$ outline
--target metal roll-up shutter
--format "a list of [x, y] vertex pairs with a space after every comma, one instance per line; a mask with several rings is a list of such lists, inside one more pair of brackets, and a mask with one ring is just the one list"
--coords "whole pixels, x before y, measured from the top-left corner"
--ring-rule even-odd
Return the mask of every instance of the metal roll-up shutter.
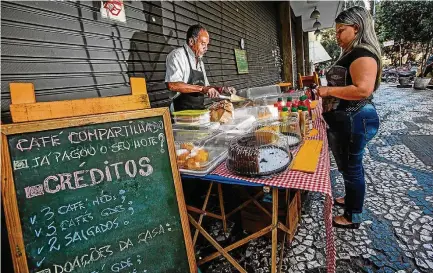
[[[240, 89], [255, 86], [269, 85], [281, 81], [281, 71], [277, 27], [277, 12], [275, 4], [271, 2], [233, 2], [217, 1], [213, 2], [161, 1], [125, 1], [126, 24], [100, 18], [100, 1], [2, 1], [1, 10], [2, 65], [1, 63], [2, 122], [10, 122], [9, 109], [10, 99], [9, 82], [32, 82], [35, 86], [37, 101], [46, 101], [122, 95], [130, 93], [129, 76], [145, 77], [152, 107], [167, 106], [170, 101], [164, 80], [165, 74], [165, 58], [170, 51], [184, 43], [187, 29], [191, 24], [200, 23], [209, 29], [211, 44], [204, 60], [209, 80], [212, 85], [230, 85]], [[249, 68], [249, 74], [237, 75], [234, 48], [238, 48], [241, 37], [245, 39]]]
[[[202, 2], [172, 1], [174, 2], [162, 2], [163, 9], [169, 14], [163, 16], [164, 25], [170, 26], [177, 35], [179, 44], [183, 44], [188, 27], [193, 24], [199, 23], [208, 29], [210, 36], [210, 43], [208, 51], [204, 57], [206, 71], [211, 85], [220, 85], [233, 86], [238, 89], [274, 84], [281, 81], [281, 64], [277, 25], [277, 12], [274, 3], [257, 2], [206, 1]], [[247, 54], [249, 69], [249, 74], [238, 75], [237, 71], [234, 53], [234, 48], [240, 48], [240, 41], [242, 37], [245, 41], [245, 47]]]
[[296, 24], [295, 20], [292, 20], [291, 23], [291, 34], [292, 40], [291, 38], [292, 54], [292, 63], [293, 81], [293, 85], [296, 86], [298, 85], [298, 77], [297, 60], [296, 41]]

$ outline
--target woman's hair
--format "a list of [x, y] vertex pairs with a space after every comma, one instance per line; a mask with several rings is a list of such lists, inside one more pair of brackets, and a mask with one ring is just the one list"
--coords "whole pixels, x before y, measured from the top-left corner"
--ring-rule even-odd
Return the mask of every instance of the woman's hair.
[[355, 48], [363, 48], [369, 51], [374, 54], [377, 58], [378, 62], [378, 69], [376, 82], [375, 86], [375, 90], [377, 89], [381, 81], [382, 67], [381, 52], [379, 43], [374, 29], [373, 20], [371, 15], [368, 10], [362, 7], [358, 6], [354, 6], [341, 12], [334, 21], [338, 24], [349, 25], [355, 25], [358, 27], [358, 31], [356, 34], [354, 39], [347, 48], [347, 49], [342, 52], [339, 58], [340, 59]]

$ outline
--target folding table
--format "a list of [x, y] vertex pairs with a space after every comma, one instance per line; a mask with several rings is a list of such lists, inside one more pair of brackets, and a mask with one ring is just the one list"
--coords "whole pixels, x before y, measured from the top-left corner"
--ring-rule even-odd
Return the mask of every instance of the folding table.
[[[314, 173], [309, 173], [294, 171], [289, 169], [277, 175], [267, 178], [255, 178], [239, 176], [230, 172], [224, 162], [209, 174], [203, 177], [198, 177], [187, 175], [182, 175], [183, 178], [197, 178], [211, 182], [202, 209], [189, 206], [187, 210], [201, 214], [198, 222], [189, 214], [190, 223], [198, 230], [195, 234], [193, 243], [195, 243], [199, 231], [217, 250], [218, 251], [197, 262], [199, 265], [209, 261], [221, 255], [225, 257], [239, 272], [247, 272], [233, 258], [228, 252], [238, 247], [243, 245], [253, 239], [263, 236], [272, 231], [271, 273], [277, 272], [277, 266], [276, 262], [277, 254], [277, 232], [279, 228], [288, 234], [289, 229], [286, 225], [278, 221], [278, 189], [297, 189], [321, 193], [325, 195], [324, 214], [323, 213], [326, 233], [326, 239], [327, 273], [335, 273], [335, 251], [334, 238], [332, 226], [332, 204], [333, 200], [332, 196], [330, 174], [330, 162], [327, 138], [326, 135], [326, 124], [321, 118], [317, 118], [313, 124], [319, 133], [315, 136], [306, 139], [310, 139], [323, 140], [323, 147], [321, 151], [318, 164]], [[252, 234], [247, 237], [224, 248], [216, 242], [206, 230], [201, 225], [202, 220], [205, 215], [222, 220], [224, 229], [226, 229], [226, 218], [234, 213], [225, 214], [223, 203], [223, 195], [221, 187], [221, 183], [239, 185], [248, 187], [257, 186], [266, 186], [271, 188], [272, 196], [272, 224], [261, 230]], [[213, 183], [217, 183], [219, 200], [221, 209], [221, 215], [216, 215], [205, 210], [210, 194]], [[320, 105], [314, 109], [317, 117], [321, 117], [321, 109]], [[249, 202], [255, 202], [252, 200], [261, 196], [254, 196]]]

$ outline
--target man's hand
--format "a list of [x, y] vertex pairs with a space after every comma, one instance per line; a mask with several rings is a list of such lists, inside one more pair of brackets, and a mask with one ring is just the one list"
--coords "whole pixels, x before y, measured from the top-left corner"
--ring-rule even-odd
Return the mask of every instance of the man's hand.
[[215, 98], [219, 97], [219, 93], [214, 87], [206, 86], [204, 87], [203, 88], [202, 93], [206, 94], [211, 98]]
[[329, 92], [330, 88], [331, 87], [321, 86], [317, 88], [318, 95], [321, 97], [326, 97], [330, 96]]
[[222, 89], [222, 93], [229, 94], [236, 94], [236, 89], [233, 87], [223, 87]]

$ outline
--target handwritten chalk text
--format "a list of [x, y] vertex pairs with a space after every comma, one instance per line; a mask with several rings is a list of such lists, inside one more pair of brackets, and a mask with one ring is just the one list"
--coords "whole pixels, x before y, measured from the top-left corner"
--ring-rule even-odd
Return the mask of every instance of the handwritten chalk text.
[[[52, 175], [49, 176], [44, 179], [43, 184], [44, 193], [54, 194], [60, 191], [69, 190], [74, 190], [90, 186], [94, 186], [103, 182], [110, 182], [114, 180], [119, 180], [123, 177], [134, 178], [138, 175], [145, 177], [150, 176], [153, 172], [153, 168], [150, 164], [150, 159], [146, 157], [141, 157], [137, 162], [134, 160], [129, 160], [125, 162], [118, 162], [111, 164], [107, 161], [104, 162], [106, 168], [102, 169], [95, 168], [84, 170], [78, 170], [71, 173], [64, 173]], [[31, 190], [26, 187], [25, 190], [27, 198], [30, 198], [41, 195], [39, 191], [37, 195], [31, 195], [33, 192], [33, 186], [30, 186]]]

